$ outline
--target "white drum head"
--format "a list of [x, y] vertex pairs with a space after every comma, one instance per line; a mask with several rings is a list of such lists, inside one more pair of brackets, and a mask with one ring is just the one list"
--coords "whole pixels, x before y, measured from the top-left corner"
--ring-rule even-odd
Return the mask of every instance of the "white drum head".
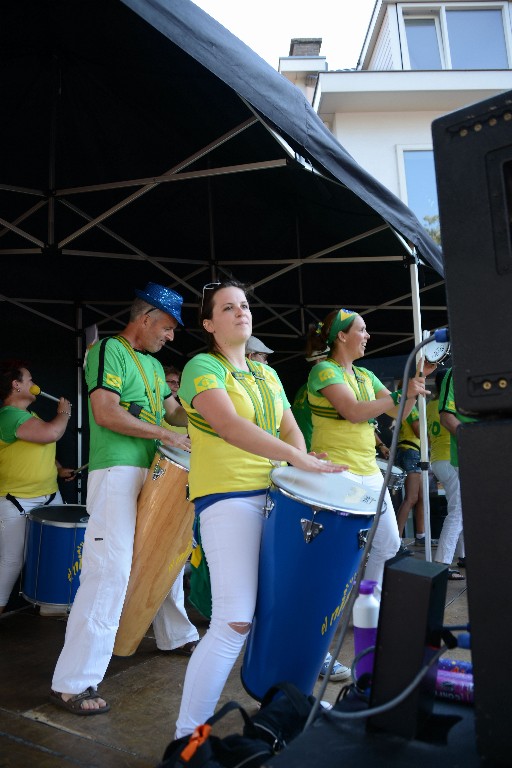
[[181, 449], [174, 447], [168, 447], [161, 445], [159, 445], [157, 450], [166, 458], [173, 463], [187, 471], [190, 471], [190, 453]]
[[343, 473], [318, 473], [309, 472], [292, 467], [279, 467], [271, 470], [271, 479], [275, 486], [287, 494], [300, 501], [311, 506], [333, 511], [341, 511], [356, 515], [372, 515], [376, 512], [378, 497], [374, 491], [352, 481], [344, 477]]

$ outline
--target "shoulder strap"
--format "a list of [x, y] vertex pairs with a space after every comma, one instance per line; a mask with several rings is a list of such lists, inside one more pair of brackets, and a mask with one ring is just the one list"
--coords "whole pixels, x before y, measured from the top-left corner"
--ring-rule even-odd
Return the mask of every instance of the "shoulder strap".
[[[150, 406], [150, 411], [143, 409], [140, 410], [138, 417], [145, 421], [152, 423], [160, 424], [162, 417], [162, 399], [160, 395], [160, 389], [158, 377], [155, 369], [154, 372], [155, 392], [154, 396], [143, 367], [135, 351], [129, 342], [123, 336], [114, 336], [113, 338], [121, 343], [125, 349], [130, 355], [136, 366], [143, 381], [145, 389]], [[121, 401], [120, 404], [128, 411], [132, 404]]]
[[261, 402], [258, 398], [249, 383], [248, 376], [245, 372], [237, 370], [224, 356], [219, 353], [213, 354], [219, 361], [231, 374], [240, 384], [248, 395], [252, 403], [255, 414], [256, 424], [270, 434], [277, 437], [277, 423], [274, 399], [273, 394], [264, 375], [258, 371], [258, 366], [252, 361], [247, 359], [249, 369], [258, 387], [261, 398]]

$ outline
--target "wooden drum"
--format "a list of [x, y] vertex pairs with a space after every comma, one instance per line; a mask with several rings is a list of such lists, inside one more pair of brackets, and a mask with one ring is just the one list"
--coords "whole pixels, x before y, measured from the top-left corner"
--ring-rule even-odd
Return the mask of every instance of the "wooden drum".
[[189, 454], [184, 450], [159, 446], [138, 500], [137, 515], [131, 573], [113, 652], [117, 656], [130, 656], [135, 652], [166, 596], [191, 553], [194, 507], [187, 497], [187, 488], [189, 465]]

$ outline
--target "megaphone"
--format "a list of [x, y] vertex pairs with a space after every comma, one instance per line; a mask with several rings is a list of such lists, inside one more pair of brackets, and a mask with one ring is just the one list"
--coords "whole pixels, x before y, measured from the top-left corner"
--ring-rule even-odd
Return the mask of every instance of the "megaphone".
[[60, 399], [53, 396], [42, 391], [40, 387], [38, 385], [34, 384], [30, 387], [30, 393], [36, 396], [40, 395], [58, 403], [60, 402]]

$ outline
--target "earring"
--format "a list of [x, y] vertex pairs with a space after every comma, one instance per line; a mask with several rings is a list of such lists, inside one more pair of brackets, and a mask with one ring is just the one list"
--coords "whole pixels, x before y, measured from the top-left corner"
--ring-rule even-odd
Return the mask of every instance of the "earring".
[[19, 387], [16, 387], [16, 391], [19, 393], [21, 390]]

